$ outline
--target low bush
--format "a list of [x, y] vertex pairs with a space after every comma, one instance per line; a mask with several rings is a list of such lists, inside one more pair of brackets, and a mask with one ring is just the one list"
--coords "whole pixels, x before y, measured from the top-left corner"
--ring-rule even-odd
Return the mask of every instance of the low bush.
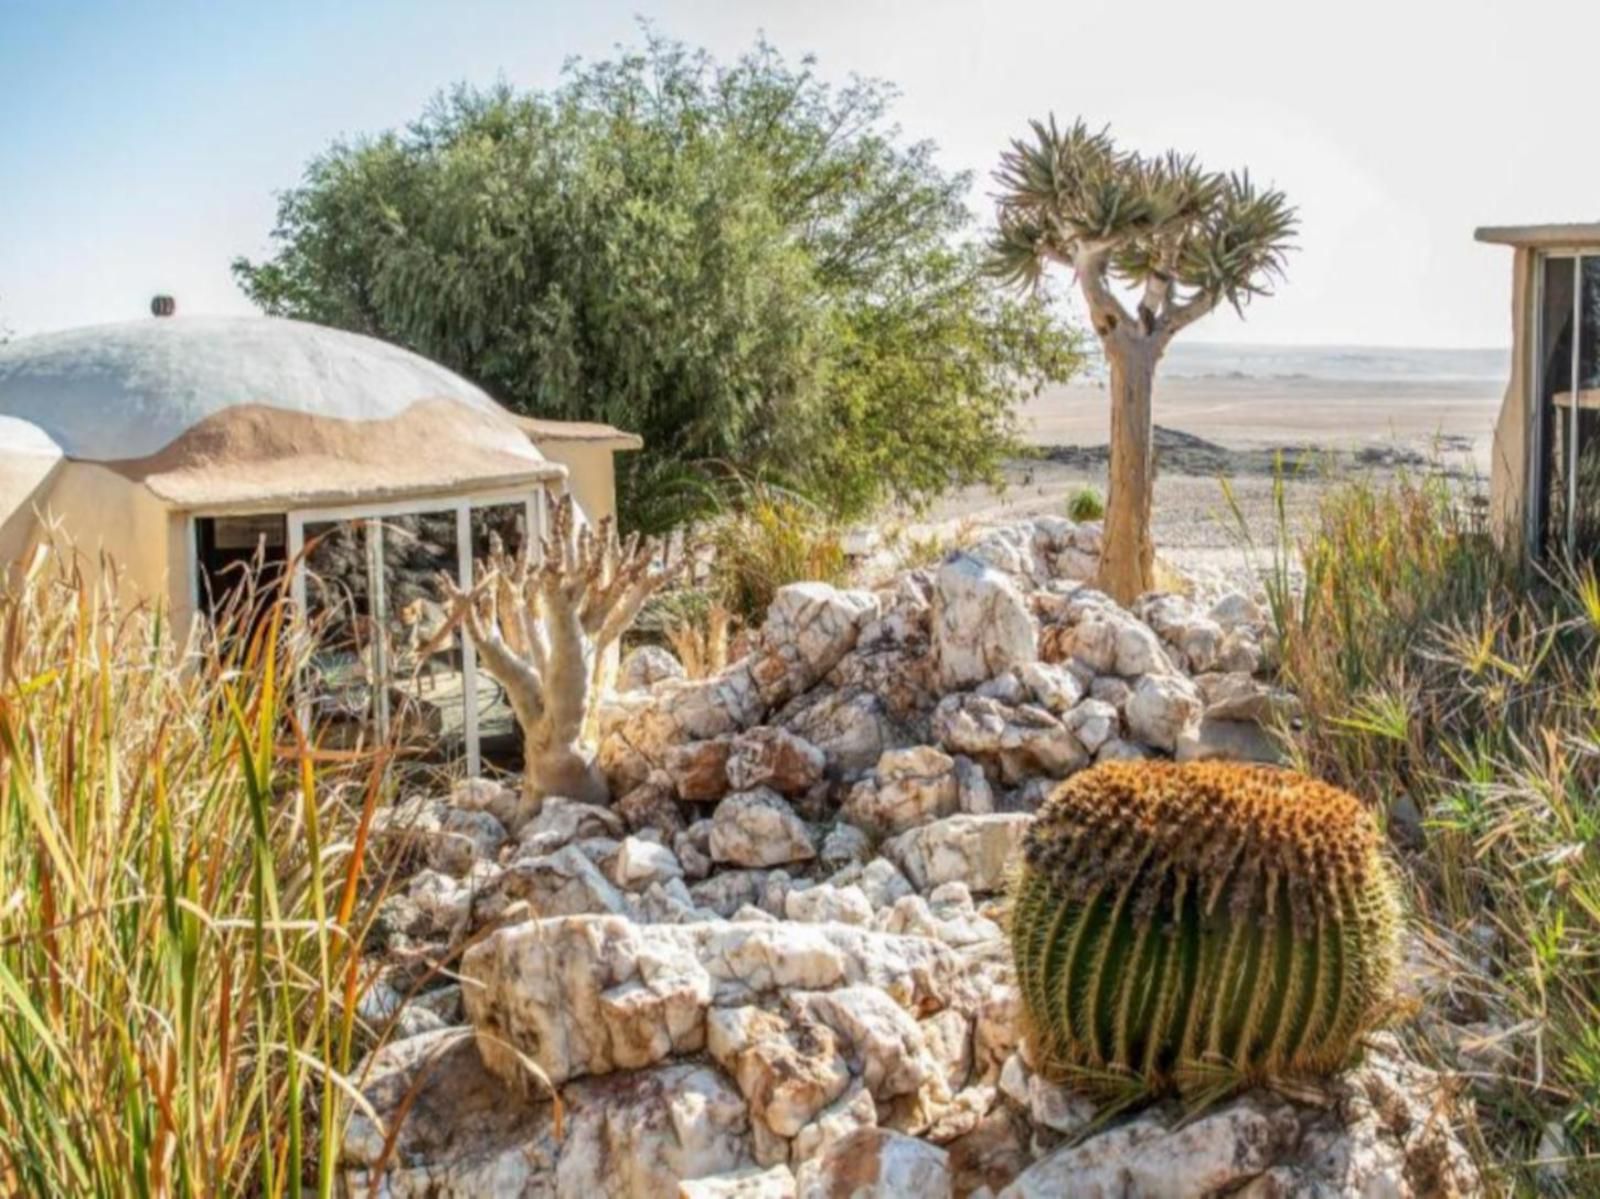
[[1099, 491], [1092, 487], [1084, 486], [1074, 491], [1067, 499], [1066, 511], [1069, 518], [1078, 522], [1095, 521], [1103, 519], [1105, 512], [1104, 500]]
[[851, 563], [845, 551], [842, 531], [814, 506], [793, 493], [770, 484], [753, 482], [745, 483], [733, 503], [712, 526], [708, 535], [710, 554], [708, 589], [713, 598], [747, 626], [759, 625], [777, 589], [791, 582], [818, 581], [842, 586], [850, 580]]

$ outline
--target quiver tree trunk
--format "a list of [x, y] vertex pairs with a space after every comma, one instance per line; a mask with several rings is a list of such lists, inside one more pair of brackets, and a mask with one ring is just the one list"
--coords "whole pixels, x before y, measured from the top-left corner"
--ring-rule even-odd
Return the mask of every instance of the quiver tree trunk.
[[571, 496], [563, 496], [554, 507], [551, 532], [536, 559], [525, 550], [514, 558], [496, 550], [483, 565], [472, 591], [462, 592], [447, 575], [440, 582], [452, 599], [454, 615], [436, 642], [460, 623], [470, 636], [483, 669], [504, 688], [524, 738], [524, 791], [536, 803], [554, 794], [586, 802], [607, 803], [607, 787], [582, 741], [592, 705], [598, 700], [597, 663], [630, 626], [647, 598], [669, 578], [668, 569], [652, 569], [657, 547], [634, 535], [621, 542], [609, 517], [596, 528], [578, 528]]
[[1103, 341], [1109, 367], [1111, 412], [1108, 494], [1098, 586], [1123, 606], [1155, 587], [1154, 550], [1150, 529], [1155, 473], [1152, 400], [1154, 375], [1163, 346], [1156, 338], [1112, 335]]

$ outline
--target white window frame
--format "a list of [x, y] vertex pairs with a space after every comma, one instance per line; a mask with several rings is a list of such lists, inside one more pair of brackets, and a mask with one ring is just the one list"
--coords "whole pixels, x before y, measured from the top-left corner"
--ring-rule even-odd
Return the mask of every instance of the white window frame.
[[[378, 614], [386, 610], [381, 562], [373, 556], [381, 554], [382, 534], [378, 531], [385, 518], [404, 515], [454, 513], [457, 544], [456, 580], [464, 590], [472, 585], [471, 513], [475, 509], [523, 503], [530, 550], [537, 557], [548, 530], [548, 496], [550, 489], [564, 490], [564, 480], [552, 479], [513, 489], [336, 506], [290, 509], [284, 512], [287, 525], [286, 560], [292, 565], [291, 596], [297, 614], [306, 613], [305, 527], [309, 523], [365, 521], [368, 527], [367, 550], [373, 605]], [[480, 774], [482, 766], [478, 724], [477, 659], [471, 637], [462, 635], [465, 761], [469, 776]], [[198, 520], [225, 518], [234, 512], [192, 512], [187, 520], [190, 592], [199, 604]], [[390, 714], [387, 685], [377, 687], [377, 727], [379, 738], [387, 738]], [[376, 675], [387, 680], [388, 666], [380, 638], [374, 644]], [[301, 708], [302, 724], [309, 724], [310, 710]]]

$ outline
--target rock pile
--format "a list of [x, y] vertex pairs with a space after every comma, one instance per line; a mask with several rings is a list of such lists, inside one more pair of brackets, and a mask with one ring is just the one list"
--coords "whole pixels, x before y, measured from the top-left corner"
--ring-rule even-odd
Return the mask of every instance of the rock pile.
[[[1098, 760], [1156, 755], [1272, 757], [1265, 721], [1295, 718], [1292, 700], [1257, 678], [1272, 651], [1260, 609], [1243, 594], [1202, 606], [1175, 595], [1147, 596], [1129, 612], [1082, 584], [1098, 552], [1096, 527], [1047, 519], [992, 532], [934, 569], [912, 571], [873, 593], [800, 583], [780, 590], [751, 655], [714, 678], [689, 680], [655, 649], [623, 665], [635, 684], [604, 709], [599, 756], [616, 801], [608, 808], [556, 798], [531, 811], [513, 791], [485, 779], [462, 783], [449, 798], [415, 797], [384, 814], [378, 833], [414, 846], [420, 868], [384, 909], [373, 947], [384, 963], [363, 1015], [398, 1027], [361, 1076], [372, 1112], [354, 1115], [344, 1149], [345, 1180], [353, 1194], [566, 1196], [1323, 1195], [1475, 1194], [1479, 1183], [1453, 1132], [1447, 1090], [1386, 1041], [1314, 1105], [1248, 1094], [1181, 1126], [1162, 1108], [1096, 1129], [1094, 1108], [1031, 1072], [1021, 1048], [1000, 901], [1015, 848], [1053, 783]], [[459, 982], [435, 968], [459, 955]]]

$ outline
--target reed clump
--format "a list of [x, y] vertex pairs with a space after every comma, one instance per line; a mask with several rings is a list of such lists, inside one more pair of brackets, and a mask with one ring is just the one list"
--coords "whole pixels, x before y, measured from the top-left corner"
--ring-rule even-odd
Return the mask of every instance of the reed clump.
[[337, 1144], [356, 1096], [351, 1063], [374, 1039], [355, 1014], [365, 985], [359, 941], [380, 888], [363, 875], [367, 828], [382, 787], [382, 762], [319, 763], [310, 733], [296, 726], [289, 682], [306, 647], [304, 632], [290, 633], [280, 596], [242, 592], [213, 635], [178, 641], [159, 608], [127, 606], [110, 563], [88, 569], [64, 549], [46, 548], [0, 581], [0, 1193], [42, 1195], [334, 1194]]

